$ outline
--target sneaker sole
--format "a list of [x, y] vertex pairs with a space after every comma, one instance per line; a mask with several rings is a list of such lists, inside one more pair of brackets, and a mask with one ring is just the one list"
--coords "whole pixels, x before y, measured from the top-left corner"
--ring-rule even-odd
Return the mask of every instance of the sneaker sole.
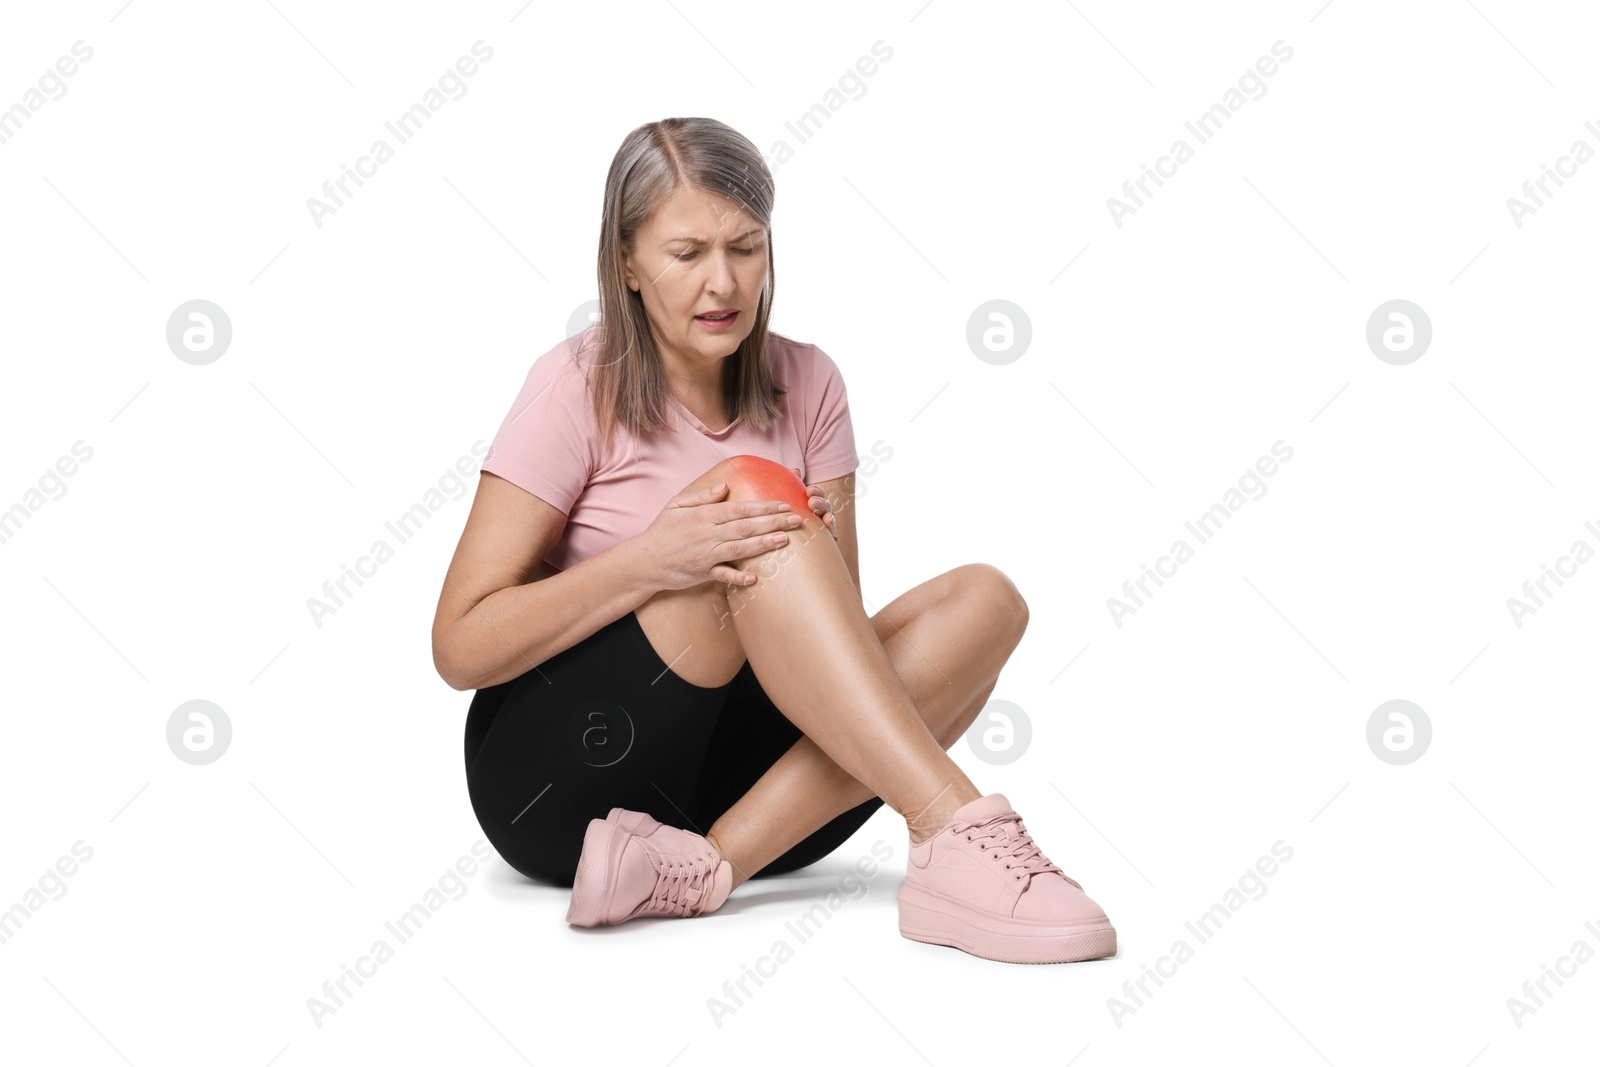
[[573, 892], [566, 919], [571, 926], [590, 927], [603, 925], [615, 893], [616, 879], [623, 850], [630, 836], [651, 819], [648, 815], [613, 807], [605, 820], [592, 819], [586, 831], [578, 867], [574, 877]]
[[1116, 932], [1109, 922], [1056, 923], [1036, 920], [996, 919], [988, 920], [1006, 926], [1006, 932], [984, 929], [969, 921], [970, 908], [907, 883], [898, 892], [900, 933], [906, 938], [920, 942], [955, 948], [982, 958], [1008, 963], [1039, 964], [1076, 962], [1113, 956], [1117, 951]]

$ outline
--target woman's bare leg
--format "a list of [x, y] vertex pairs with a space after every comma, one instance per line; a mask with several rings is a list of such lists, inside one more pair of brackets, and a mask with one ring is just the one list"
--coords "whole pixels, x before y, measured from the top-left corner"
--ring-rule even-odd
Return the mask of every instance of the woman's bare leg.
[[[842, 558], [820, 520], [807, 510], [787, 544], [736, 562], [761, 576], [754, 586], [732, 589], [713, 582], [676, 596], [659, 595], [638, 609], [642, 628], [673, 668], [698, 685], [722, 684], [747, 658], [764, 690], [837, 770], [799, 750], [770, 784], [765, 779], [738, 806], [730, 861], [744, 878], [772, 858], [738, 855], [763, 827], [785, 820], [816, 824], [796, 835], [793, 827], [776, 836], [793, 844], [852, 804], [821, 817], [777, 808], [820, 787], [821, 795], [854, 795], [839, 773], [860, 785], [906, 818], [913, 843], [921, 840], [945, 823], [957, 808], [982, 795], [935, 739], [868, 617]], [[766, 499], [726, 460], [689, 485], [691, 490], [726, 480], [730, 499]], [[986, 636], [995, 619], [973, 618], [970, 632]], [[715, 622], [689, 612], [709, 607], [716, 613]]]
[[[888, 604], [871, 619], [872, 627], [931, 735], [947, 750], [962, 736], [982, 710], [1026, 625], [1026, 608], [1010, 582], [1000, 571], [982, 564], [958, 568], [922, 584]], [[735, 887], [833, 819], [876, 795], [865, 785], [847, 773], [809, 737], [803, 737], [704, 833], [733, 866]]]
[[[807, 737], [801, 737], [705, 834], [733, 867], [733, 886], [738, 886], [835, 818], [875, 796]], [[926, 610], [915, 626], [917, 652], [903, 640], [886, 642], [890, 659], [933, 737], [946, 749], [958, 742], [994, 692], [998, 674], [982, 673], [983, 682], [962, 701], [952, 697], [974, 673], [969, 665], [937, 658], [951, 678], [947, 682], [925, 664], [942, 647], [940, 638], [973, 617], [958, 600]], [[966, 637], [959, 652], [975, 643]], [[1003, 645], [985, 646], [996, 651]]]

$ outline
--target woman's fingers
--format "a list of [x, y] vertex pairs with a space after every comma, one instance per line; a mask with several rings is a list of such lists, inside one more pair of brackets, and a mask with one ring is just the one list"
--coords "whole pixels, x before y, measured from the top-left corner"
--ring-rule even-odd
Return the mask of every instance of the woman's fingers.
[[670, 500], [666, 507], [687, 507], [710, 503], [716, 501], [726, 493], [728, 488], [725, 482], [698, 490], [681, 493]]
[[755, 582], [755, 575], [723, 565], [718, 565], [712, 569], [711, 576], [715, 579], [731, 586], [747, 586]]
[[726, 542], [733, 542], [740, 539], [791, 527], [791, 517], [799, 517], [783, 502], [735, 502], [726, 506], [730, 509], [726, 517], [717, 519], [719, 536]]
[[836, 537], [836, 519], [830, 502], [819, 486], [811, 485], [806, 487], [810, 497], [810, 505], [813, 512], [823, 521], [826, 528]]
[[788, 542], [788, 534], [782, 530], [773, 533], [750, 538], [737, 543], [739, 547], [736, 559], [751, 557], [780, 547]]
[[788, 503], [781, 501], [726, 501], [718, 504], [712, 514], [716, 523], [723, 524], [753, 517], [788, 514], [793, 510]]

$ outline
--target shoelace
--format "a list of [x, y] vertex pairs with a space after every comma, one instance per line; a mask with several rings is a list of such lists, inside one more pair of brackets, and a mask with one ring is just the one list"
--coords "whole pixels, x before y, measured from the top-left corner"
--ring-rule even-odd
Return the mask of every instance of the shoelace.
[[956, 829], [971, 839], [985, 839], [988, 843], [980, 844], [980, 849], [993, 850], [1007, 860], [1006, 869], [1023, 871], [1022, 877], [1052, 872], [1058, 873], [1075, 887], [1082, 889], [1081, 884], [1067, 875], [1044, 855], [1023, 824], [1019, 815], [1013, 814], [994, 817], [981, 823], [972, 823]]
[[711, 876], [721, 862], [709, 853], [681, 859], [668, 859], [646, 845], [658, 877], [644, 914], [674, 915], [681, 917], [695, 914], [699, 903], [711, 887]]

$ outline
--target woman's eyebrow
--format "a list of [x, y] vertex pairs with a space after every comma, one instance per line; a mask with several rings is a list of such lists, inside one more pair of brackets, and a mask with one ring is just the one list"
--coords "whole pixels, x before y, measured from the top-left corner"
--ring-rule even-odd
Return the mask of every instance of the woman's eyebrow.
[[[681, 235], [670, 238], [666, 243], [684, 242], [692, 244], [709, 244], [709, 238], [699, 235]], [[763, 227], [755, 227], [735, 237], [728, 239], [732, 242], [742, 241], [754, 235], [758, 235], [764, 232]]]

